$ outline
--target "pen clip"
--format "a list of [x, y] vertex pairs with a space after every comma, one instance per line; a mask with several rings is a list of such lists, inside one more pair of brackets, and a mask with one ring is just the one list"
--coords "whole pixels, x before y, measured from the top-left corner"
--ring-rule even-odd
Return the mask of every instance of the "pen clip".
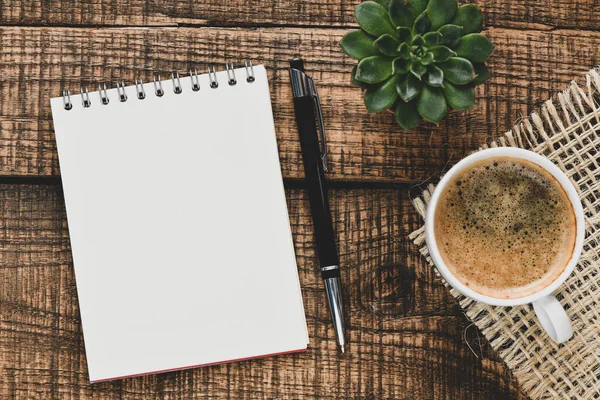
[[320, 133], [321, 139], [321, 159], [324, 171], [328, 171], [327, 162], [327, 154], [326, 137], [320, 100], [316, 86], [312, 77], [307, 76], [311, 94], [313, 98], [314, 106], [316, 111], [318, 124], [318, 128]]

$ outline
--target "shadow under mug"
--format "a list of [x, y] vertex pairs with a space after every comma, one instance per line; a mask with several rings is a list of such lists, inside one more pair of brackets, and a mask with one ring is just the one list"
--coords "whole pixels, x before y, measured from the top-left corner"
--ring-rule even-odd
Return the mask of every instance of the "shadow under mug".
[[[462, 294], [477, 301], [496, 306], [514, 306], [532, 303], [535, 312], [542, 326], [553, 341], [561, 343], [571, 338], [572, 330], [570, 319], [559, 302], [552, 294], [570, 275], [577, 263], [582, 252], [585, 230], [584, 212], [577, 191], [569, 179], [556, 165], [546, 158], [530, 151], [518, 148], [500, 147], [482, 150], [472, 154], [459, 162], [445, 174], [435, 190], [428, 205], [425, 221], [425, 232], [427, 245], [432, 259], [440, 273], [448, 283]], [[576, 219], [576, 237], [574, 249], [570, 259], [563, 272], [551, 283], [537, 292], [523, 297], [506, 299], [492, 297], [480, 293], [468, 287], [452, 274], [442, 259], [435, 238], [434, 214], [441, 194], [453, 177], [470, 165], [479, 161], [496, 157], [507, 157], [526, 160], [535, 163], [548, 172], [556, 179], [565, 191], [572, 205]]]

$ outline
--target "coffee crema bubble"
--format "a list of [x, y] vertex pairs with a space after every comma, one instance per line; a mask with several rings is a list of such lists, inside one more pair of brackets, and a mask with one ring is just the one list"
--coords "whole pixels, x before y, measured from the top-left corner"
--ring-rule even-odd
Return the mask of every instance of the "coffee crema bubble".
[[498, 157], [477, 162], [460, 171], [448, 184], [440, 196], [434, 219], [434, 229], [435, 239], [443, 260], [452, 273], [464, 284], [479, 293], [496, 298], [519, 298], [536, 292], [552, 283], [564, 270], [571, 258], [576, 238], [576, 219], [573, 208], [566, 193], [558, 181], [548, 172], [534, 163], [521, 159], [506, 157]]

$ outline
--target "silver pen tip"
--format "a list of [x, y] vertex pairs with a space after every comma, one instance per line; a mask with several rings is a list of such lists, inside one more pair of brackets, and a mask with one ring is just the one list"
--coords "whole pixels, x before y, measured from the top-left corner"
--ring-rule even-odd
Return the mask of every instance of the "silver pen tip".
[[344, 345], [339, 346], [341, 347], [341, 353], [344, 354], [345, 352]]

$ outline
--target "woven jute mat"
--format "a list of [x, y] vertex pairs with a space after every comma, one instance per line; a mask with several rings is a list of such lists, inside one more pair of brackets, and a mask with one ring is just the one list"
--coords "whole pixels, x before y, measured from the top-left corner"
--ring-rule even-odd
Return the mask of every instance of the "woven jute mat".
[[[504, 146], [521, 147], [545, 156], [559, 166], [567, 175], [578, 190], [584, 209], [586, 220], [586, 236], [582, 258], [569, 278], [555, 293], [571, 318], [574, 332], [573, 338], [559, 346], [553, 342], [542, 329], [531, 306], [505, 307], [490, 306], [467, 298], [450, 287], [451, 294], [457, 298], [466, 315], [484, 334], [492, 348], [496, 350], [514, 375], [525, 392], [532, 398], [548, 398], [593, 399], [600, 398], [600, 152], [600, 78], [599, 69], [593, 69], [585, 75], [585, 84], [571, 83], [568, 89], [558, 95], [555, 101], [549, 100], [536, 112], [492, 143], [481, 148]], [[425, 241], [424, 227], [409, 235], [428, 262], [433, 266]], [[424, 217], [434, 186], [430, 184], [414, 202], [415, 209]]]

